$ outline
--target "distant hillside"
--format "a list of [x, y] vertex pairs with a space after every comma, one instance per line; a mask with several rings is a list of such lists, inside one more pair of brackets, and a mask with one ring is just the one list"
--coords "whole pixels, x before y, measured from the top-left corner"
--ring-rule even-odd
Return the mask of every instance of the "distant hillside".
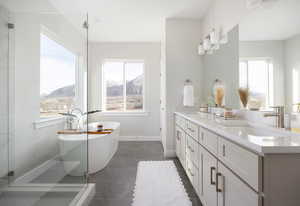
[[63, 87], [56, 90], [55, 90], [49, 94], [43, 97], [45, 99], [53, 98], [64, 97], [70, 97], [75, 96], [75, 85], [71, 85], [69, 86]]
[[[127, 94], [131, 95], [142, 94], [143, 86], [143, 77], [142, 75], [126, 83], [127, 90]], [[119, 96], [123, 95], [122, 85], [113, 85], [113, 83], [112, 82], [108, 82], [107, 92], [107, 96]]]
[[[70, 86], [63, 87], [56, 90], [47, 95], [42, 95], [41, 98], [43, 99], [47, 99], [65, 97], [71, 97], [75, 96], [75, 85], [68, 85]], [[127, 89], [127, 94], [132, 95], [142, 94], [143, 86], [143, 77], [142, 75], [126, 83]], [[110, 96], [119, 96], [123, 95], [122, 85], [114, 85], [113, 83], [109, 82], [108, 81], [108, 85], [110, 85], [107, 89], [107, 95]]]

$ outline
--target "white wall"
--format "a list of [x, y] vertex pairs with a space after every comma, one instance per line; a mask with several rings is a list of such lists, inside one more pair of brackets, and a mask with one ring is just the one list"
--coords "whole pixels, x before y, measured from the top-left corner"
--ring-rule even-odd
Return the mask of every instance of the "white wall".
[[233, 108], [239, 108], [239, 101], [238, 92], [239, 84], [238, 86], [239, 78], [239, 66], [238, 62], [239, 52], [239, 38], [238, 27], [233, 28], [228, 34], [228, 43], [224, 44], [225, 45], [220, 45], [220, 49], [213, 52], [213, 54], [207, 54], [203, 57], [204, 63], [204, 74], [203, 74], [205, 78], [203, 82], [204, 92], [204, 100], [207, 102], [209, 96], [211, 96], [213, 83], [217, 79], [221, 80], [225, 86], [225, 95], [224, 99], [226, 107]]
[[[202, 88], [201, 87], [203, 67], [201, 58], [198, 54], [197, 49], [201, 39], [201, 22], [197, 20], [181, 19], [167, 19], [165, 23], [165, 27], [163, 43], [165, 50], [163, 56], [165, 59], [161, 60], [164, 64], [163, 66], [165, 69], [165, 82], [164, 82], [166, 90], [165, 107], [164, 115], [166, 126], [166, 134], [163, 138], [165, 156], [170, 156], [174, 155], [175, 146], [174, 125], [174, 111], [192, 111], [196, 110], [202, 96]], [[193, 82], [195, 95], [195, 107], [191, 108], [187, 108], [183, 107], [183, 87], [186, 79], [189, 79]]]
[[213, 28], [219, 29], [226, 33], [233, 29], [237, 24], [243, 20], [243, 18], [253, 11], [246, 8], [246, 0], [213, 0], [213, 2], [210, 8], [207, 12], [203, 19], [202, 25], [203, 35], [201, 36], [206, 36], [211, 30]]
[[34, 129], [34, 122], [38, 121], [40, 117], [39, 108], [40, 110], [40, 92], [39, 88], [40, 70], [40, 39], [41, 25], [45, 26], [69, 49], [81, 55], [85, 49], [85, 38], [64, 19], [61, 15], [55, 14], [19, 13], [14, 13], [15, 23], [15, 115], [15, 165], [16, 176], [18, 176], [42, 163], [47, 160], [59, 154], [58, 142], [56, 132], [64, 127], [62, 123], [55, 125], [39, 129]]
[[[297, 70], [300, 73], [300, 35], [296, 35], [296, 36], [290, 38], [284, 41], [284, 47], [285, 67], [285, 89], [286, 87], [285, 93], [285, 97], [286, 105], [288, 109], [288, 111], [292, 111], [292, 104], [296, 102], [293, 102], [293, 69]], [[300, 84], [300, 75], [299, 74], [298, 78]], [[300, 88], [298, 88], [298, 91], [300, 91]], [[298, 96], [300, 97], [300, 95], [298, 92]]]
[[284, 82], [285, 74], [285, 70], [284, 47], [284, 41], [279, 41], [273, 40], [275, 41], [269, 40], [271, 41], [240, 41], [240, 47], [239, 45], [240, 53], [240, 58], [269, 58], [271, 59], [273, 63], [274, 75], [274, 105], [284, 105], [285, 101], [284, 97], [285, 93], [285, 86]]
[[148, 114], [137, 116], [133, 115], [125, 116], [121, 114], [116, 116], [112, 115], [104, 115], [100, 113], [91, 116], [90, 121], [116, 121], [121, 123], [121, 131], [120, 135], [123, 137], [138, 137], [141, 139], [145, 138], [149, 139], [153, 138], [157, 139], [160, 135], [160, 115], [159, 111], [160, 103], [160, 66], [161, 54], [160, 50], [161, 46], [157, 41], [152, 43], [89, 43], [90, 48], [89, 51], [90, 55], [89, 60], [89, 81], [90, 85], [89, 92], [89, 107], [91, 110], [96, 109], [102, 109], [102, 75], [101, 68], [102, 64], [105, 59], [123, 59], [144, 60], [145, 64], [145, 88], [146, 92], [145, 101], [145, 109]]

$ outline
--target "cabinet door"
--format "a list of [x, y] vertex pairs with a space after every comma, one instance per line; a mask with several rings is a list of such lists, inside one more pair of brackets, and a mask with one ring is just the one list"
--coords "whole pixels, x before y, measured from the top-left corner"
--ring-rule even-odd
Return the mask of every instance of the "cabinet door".
[[176, 126], [175, 133], [176, 149], [176, 156], [179, 158], [177, 159], [181, 159], [181, 146], [180, 135], [180, 131], [179, 127]]
[[204, 191], [203, 184], [203, 150], [202, 146], [198, 145], [198, 184], [197, 193], [201, 201], [203, 198], [203, 189]]
[[216, 182], [216, 178], [215, 180], [217, 169], [217, 160], [214, 156], [204, 149], [203, 150], [203, 197], [202, 199], [204, 206], [217, 206], [217, 201]]
[[221, 163], [219, 161], [218, 166], [217, 180], [218, 196], [218, 206], [259, 206], [260, 204], [260, 199], [258, 194], [251, 189], [241, 180], [236, 176], [228, 169]]
[[186, 136], [185, 132], [182, 131], [184, 130], [180, 130], [180, 160], [183, 167], [184, 168], [186, 168]]

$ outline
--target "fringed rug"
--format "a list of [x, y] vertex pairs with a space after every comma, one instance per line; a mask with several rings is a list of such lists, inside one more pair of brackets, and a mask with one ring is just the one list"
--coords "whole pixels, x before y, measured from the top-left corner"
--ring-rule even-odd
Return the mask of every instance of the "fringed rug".
[[193, 206], [186, 192], [176, 168], [173, 161], [142, 161], [138, 163], [137, 174], [132, 206]]

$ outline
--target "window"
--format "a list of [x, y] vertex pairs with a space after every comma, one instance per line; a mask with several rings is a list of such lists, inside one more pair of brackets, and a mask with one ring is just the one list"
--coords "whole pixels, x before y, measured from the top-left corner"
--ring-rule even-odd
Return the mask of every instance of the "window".
[[40, 38], [40, 118], [46, 118], [56, 116], [61, 112], [66, 112], [75, 105], [75, 88], [76, 78], [77, 56], [47, 36], [41, 33]]
[[251, 95], [250, 99], [257, 101], [258, 99], [261, 103], [261, 107], [265, 108], [274, 105], [273, 84], [273, 66], [272, 62], [268, 59], [245, 59], [240, 61], [239, 74], [239, 86], [249, 88], [250, 93]]
[[144, 61], [105, 61], [102, 67], [103, 85], [102, 99], [103, 107], [103, 111], [114, 112], [129, 112], [144, 111]]

